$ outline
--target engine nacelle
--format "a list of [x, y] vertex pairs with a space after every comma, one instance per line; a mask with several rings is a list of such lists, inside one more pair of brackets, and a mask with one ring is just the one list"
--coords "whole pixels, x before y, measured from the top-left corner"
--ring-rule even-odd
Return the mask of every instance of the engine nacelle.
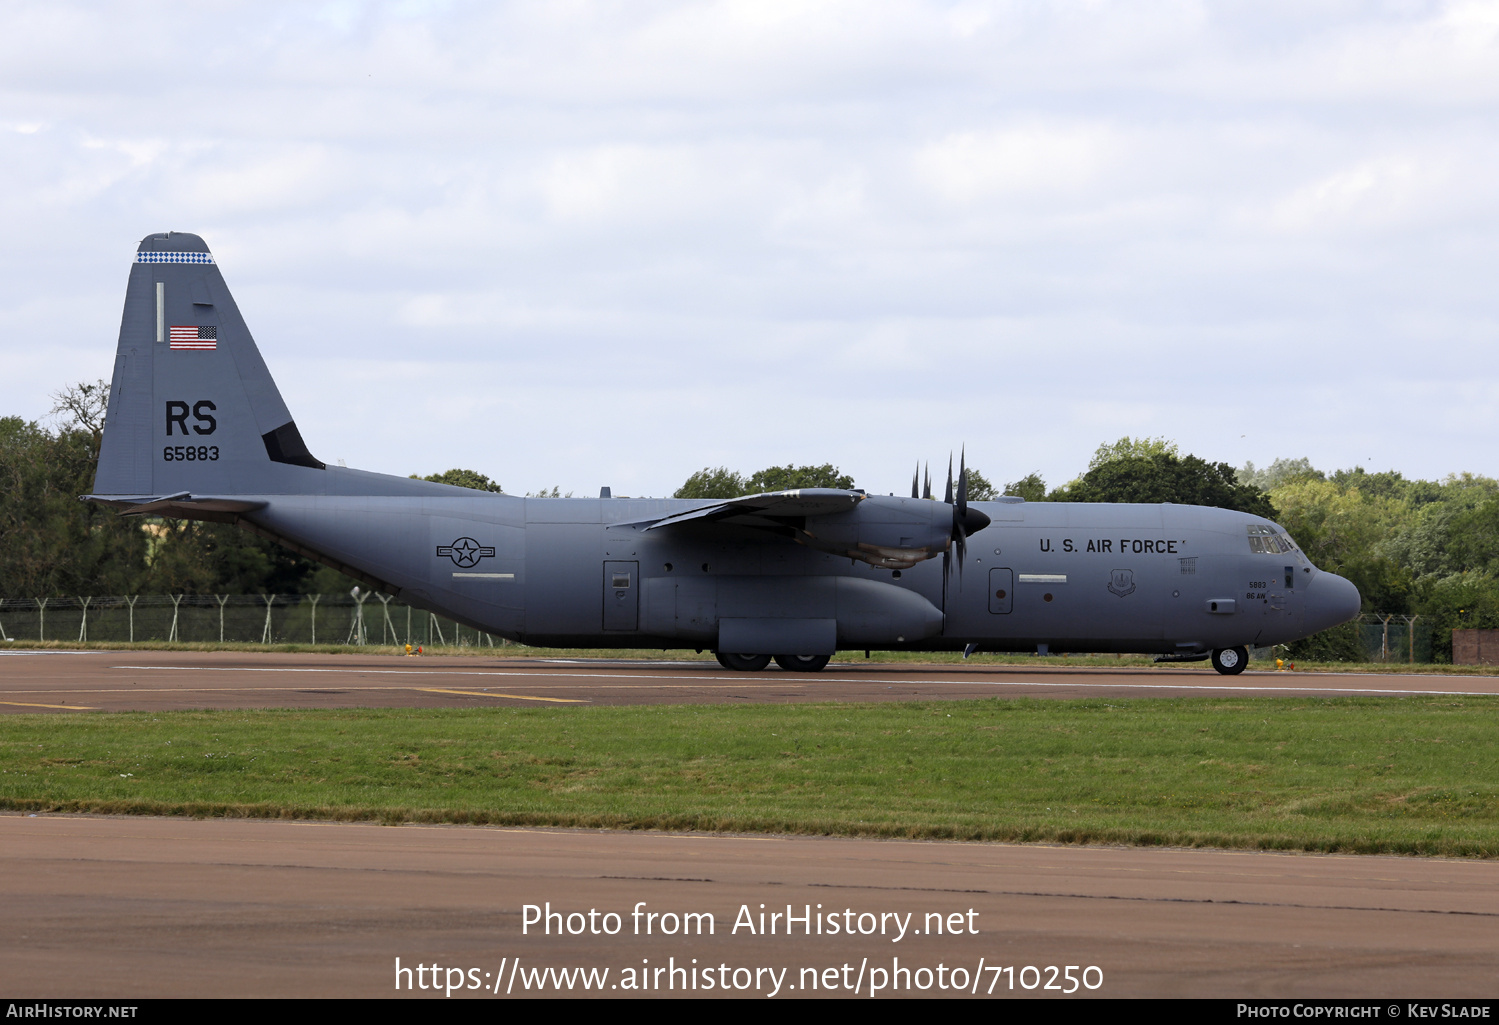
[[796, 536], [798, 541], [819, 550], [848, 557], [885, 569], [906, 569], [945, 552], [951, 543], [953, 524], [953, 506], [932, 500], [885, 496], [870, 496], [848, 511], [831, 515], [808, 517]]

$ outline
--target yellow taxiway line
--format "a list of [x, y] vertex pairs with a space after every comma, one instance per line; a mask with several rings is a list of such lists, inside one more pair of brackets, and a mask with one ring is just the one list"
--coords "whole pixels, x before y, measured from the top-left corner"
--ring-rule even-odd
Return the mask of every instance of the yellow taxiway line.
[[591, 703], [584, 699], [563, 699], [546, 697], [518, 695], [493, 692], [471, 692], [455, 690], [432, 688], [411, 688], [422, 692], [477, 697], [487, 697], [559, 703]]

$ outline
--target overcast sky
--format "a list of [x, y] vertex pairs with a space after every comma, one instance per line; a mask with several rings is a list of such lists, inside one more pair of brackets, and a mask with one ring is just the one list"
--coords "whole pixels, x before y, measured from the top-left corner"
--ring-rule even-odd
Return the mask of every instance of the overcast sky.
[[941, 465], [958, 446], [997, 484], [1037, 469], [1053, 485], [1077, 475], [1098, 443], [1127, 435], [1164, 436], [1215, 462], [1306, 456], [1324, 470], [1357, 464], [1430, 478], [1465, 470], [1498, 475], [1499, 2], [703, 2], [70, 4], [53, 0], [0, 6], [0, 209], [12, 243], [0, 255], [0, 415], [43, 416], [60, 386], [109, 375], [130, 259], [142, 235], [171, 228], [206, 238], [314, 454], [399, 475], [468, 466], [520, 493], [554, 484], [579, 493], [668, 494], [699, 467], [833, 462], [871, 491], [904, 491], [917, 458]]

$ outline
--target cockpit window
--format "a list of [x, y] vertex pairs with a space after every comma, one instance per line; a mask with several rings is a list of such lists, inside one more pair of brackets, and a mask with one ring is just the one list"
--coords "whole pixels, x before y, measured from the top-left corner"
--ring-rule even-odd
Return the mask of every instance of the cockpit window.
[[1296, 551], [1297, 547], [1287, 534], [1279, 527], [1269, 524], [1249, 524], [1247, 528], [1249, 546], [1252, 553], [1261, 554], [1281, 554]]

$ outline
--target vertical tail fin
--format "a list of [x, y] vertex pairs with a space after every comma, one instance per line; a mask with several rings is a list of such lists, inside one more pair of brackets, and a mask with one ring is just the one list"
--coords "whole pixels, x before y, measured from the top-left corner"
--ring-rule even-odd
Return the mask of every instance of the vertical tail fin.
[[324, 466], [309, 453], [205, 242], [194, 234], [167, 232], [142, 239], [130, 274], [94, 490], [98, 498], [160, 496], [184, 492], [223, 495], [307, 493], [321, 491]]

